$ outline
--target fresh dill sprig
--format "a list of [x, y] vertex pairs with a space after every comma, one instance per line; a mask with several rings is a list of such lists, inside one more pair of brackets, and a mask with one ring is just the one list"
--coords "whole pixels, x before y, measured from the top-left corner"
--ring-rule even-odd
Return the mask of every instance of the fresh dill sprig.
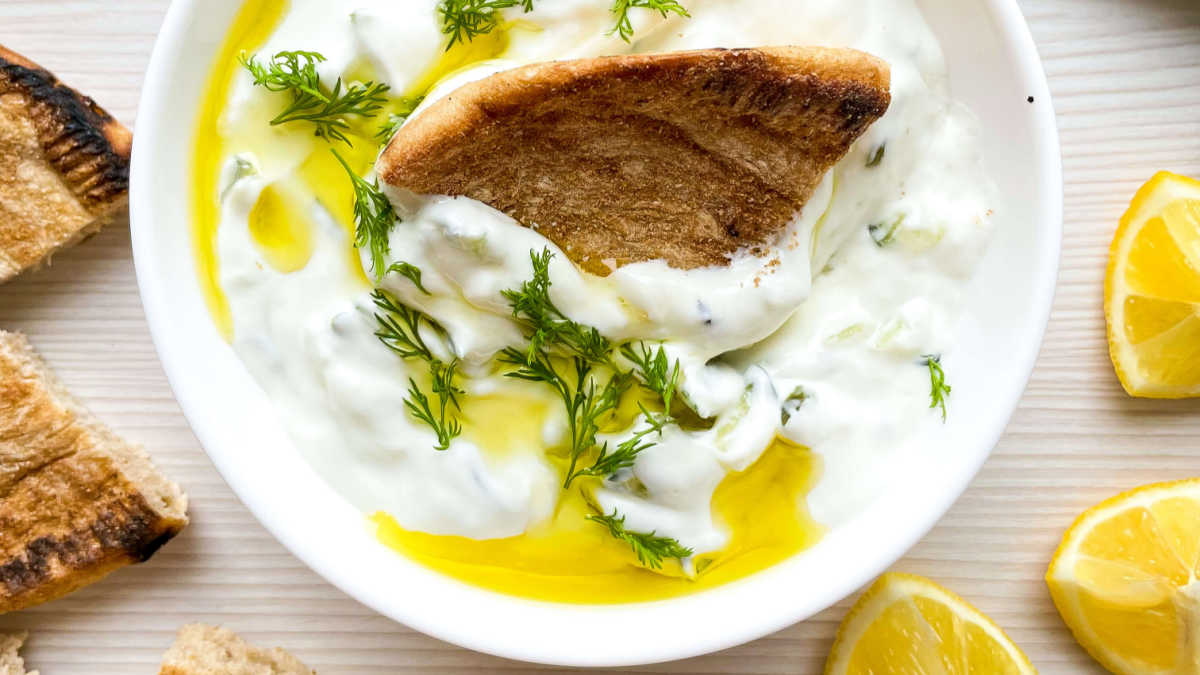
[[[570, 320], [550, 300], [549, 265], [553, 255], [546, 247], [541, 253], [530, 251], [533, 276], [518, 289], [501, 291], [512, 309], [513, 317], [526, 329], [527, 347], [523, 350], [511, 346], [502, 353], [499, 361], [517, 367], [508, 376], [524, 380], [545, 382], [556, 390], [565, 407], [570, 434], [569, 465], [564, 482], [564, 489], [581, 473], [576, 469], [580, 458], [595, 447], [600, 422], [617, 408], [621, 398], [633, 384], [633, 375], [614, 365], [612, 343], [595, 328]], [[575, 376], [571, 380], [559, 372], [551, 356], [552, 350], [569, 355]], [[613, 373], [603, 386], [597, 386], [593, 371], [597, 365]]]
[[931, 391], [930, 395], [931, 401], [930, 408], [940, 408], [943, 422], [947, 419], [946, 399], [951, 393], [952, 387], [945, 382], [945, 374], [941, 364], [941, 355], [923, 355], [921, 364], [928, 367], [931, 381]]
[[529, 342], [527, 353], [529, 360], [539, 350], [557, 347], [585, 359], [589, 362], [603, 364], [615, 370], [612, 364], [612, 343], [595, 328], [580, 324], [569, 319], [556, 307], [550, 298], [549, 264], [554, 255], [546, 247], [540, 254], [531, 249], [530, 256], [534, 274], [530, 280], [523, 282], [520, 289], [502, 291], [503, 296], [511, 305], [513, 317], [527, 329]]
[[602, 477], [610, 476], [623, 469], [634, 466], [637, 458], [642, 452], [657, 444], [643, 439], [647, 436], [654, 433], [661, 435], [667, 421], [665, 417], [654, 416], [642, 406], [642, 411], [648, 426], [619, 444], [613, 452], [609, 454], [607, 441], [602, 447], [594, 463], [589, 467], [583, 468], [568, 476], [567, 487], [575, 477], [585, 476]]
[[643, 8], [658, 11], [664, 19], [672, 12], [682, 17], [691, 18], [685, 7], [676, 0], [615, 0], [610, 12], [616, 16], [616, 23], [613, 29], [609, 31], [610, 35], [616, 33], [626, 42], [630, 42], [634, 31], [629, 14], [631, 8]]
[[383, 312], [374, 314], [379, 327], [375, 334], [384, 345], [403, 358], [419, 358], [427, 362], [439, 361], [427, 345], [422, 334], [421, 328], [423, 323], [440, 335], [444, 334], [444, 329], [425, 314], [400, 302], [389, 293], [378, 288], [373, 291], [372, 295], [375, 305]]
[[873, 223], [868, 226], [868, 232], [870, 237], [877, 247], [883, 248], [889, 245], [893, 242], [900, 227], [903, 223], [905, 219], [905, 214], [901, 214], [889, 224], [881, 223]]
[[513, 346], [501, 351], [499, 362], [516, 367], [505, 376], [528, 381], [546, 383], [554, 389], [563, 403], [567, 417], [569, 436], [568, 454], [569, 465], [563, 487], [567, 488], [578, 474], [576, 469], [579, 459], [596, 445], [596, 438], [601, 422], [616, 409], [622, 396], [632, 384], [628, 374], [619, 373], [611, 378], [601, 387], [597, 387], [591, 363], [581, 356], [573, 356], [570, 360], [574, 370], [573, 378], [569, 379], [560, 373], [549, 355], [543, 348], [531, 354]]
[[382, 145], [386, 145], [408, 118], [408, 115], [393, 113], [389, 113], [387, 121], [381, 125], [374, 138]]
[[458, 396], [466, 392], [453, 384], [458, 364], [457, 359], [448, 364], [436, 360], [430, 362], [432, 389], [438, 400], [438, 411], [436, 416], [432, 410], [428, 397], [424, 394], [413, 379], [409, 379], [408, 397], [403, 402], [413, 416], [429, 425], [434, 431], [438, 440], [435, 450], [442, 451], [448, 449], [452, 439], [461, 434], [462, 426], [458, 420], [447, 413], [448, 406], [453, 405], [456, 410], [460, 410]]
[[336, 150], [330, 149], [344, 168], [352, 182], [355, 197], [353, 211], [356, 226], [354, 245], [358, 248], [367, 247], [370, 253], [372, 269], [378, 282], [384, 274], [384, 258], [390, 250], [389, 237], [390, 230], [399, 220], [392, 204], [379, 187], [378, 179], [370, 183], [355, 172]]
[[866, 163], [866, 167], [873, 168], [879, 165], [883, 159], [886, 151], [886, 143], [882, 143], [874, 149], [869, 155]]
[[423, 95], [415, 97], [407, 97], [400, 100], [401, 107], [398, 111], [389, 113], [387, 121], [380, 127], [374, 136], [380, 145], [385, 145], [389, 142], [396, 132], [407, 120], [424, 99]]
[[592, 466], [576, 470], [573, 462], [567, 476], [564, 487], [568, 487], [575, 478], [582, 476], [604, 477], [612, 475], [625, 468], [632, 467], [640, 453], [654, 446], [654, 442], [645, 440], [646, 436], [656, 433], [661, 437], [664, 428], [673, 421], [670, 412], [680, 373], [680, 365], [678, 360], [671, 366], [664, 349], [661, 345], [655, 353], [642, 341], [635, 350], [633, 343], [623, 344], [619, 352], [635, 365], [634, 371], [623, 376], [627, 378], [634, 374], [644, 387], [657, 393], [664, 406], [664, 413], [654, 414], [642, 403], [638, 404], [646, 427], [621, 443], [610, 454], [607, 441], [602, 447]]
[[500, 25], [501, 10], [519, 6], [526, 12], [533, 11], [533, 0], [442, 0], [437, 8], [442, 20], [442, 32], [450, 37], [446, 48], [448, 52], [455, 44], [468, 42], [479, 36], [490, 32]]
[[415, 286], [419, 290], [424, 294], [428, 296], [432, 294], [422, 285], [422, 273], [419, 267], [404, 261], [398, 261], [391, 264], [387, 269], [385, 274], [394, 272], [408, 278]]
[[657, 536], [655, 532], [646, 533], [627, 530], [624, 525], [625, 517], [619, 516], [615, 508], [611, 514], [588, 514], [586, 518], [607, 527], [613, 537], [626, 543], [631, 547], [640, 564], [656, 570], [661, 568], [663, 560], [670, 558], [683, 559], [692, 555], [693, 550], [682, 545], [675, 539], [667, 537]]
[[631, 342], [620, 347], [620, 353], [635, 365], [635, 370], [643, 386], [658, 394], [663, 403], [665, 413], [669, 415], [675, 391], [676, 391], [680, 374], [680, 363], [677, 358], [672, 368], [664, 349], [661, 345], [655, 353], [643, 342], [638, 342], [640, 349], [636, 350]]
[[308, 121], [315, 125], [315, 135], [330, 141], [339, 141], [352, 145], [344, 132], [350, 129], [346, 116], [372, 117], [377, 114], [387, 100], [385, 94], [391, 88], [383, 83], [368, 82], [360, 84], [352, 84], [344, 88], [340, 77], [328, 92], [321, 84], [315, 65], [326, 60], [322, 54], [310, 51], [282, 51], [275, 54], [265, 63], [259, 62], [254, 55], [240, 54], [239, 61], [252, 75], [254, 84], [273, 92], [291, 92], [290, 104], [269, 123], [273, 126], [295, 121]]
[[432, 428], [438, 438], [437, 451], [448, 449], [450, 441], [462, 432], [462, 424], [448, 413], [449, 406], [461, 412], [458, 396], [466, 393], [454, 384], [460, 362], [454, 357], [448, 364], [434, 354], [426, 342], [422, 330], [424, 325], [441, 337], [446, 338], [446, 330], [429, 316], [400, 302], [388, 292], [377, 288], [372, 293], [373, 302], [381, 312], [374, 314], [379, 328], [374, 335], [388, 348], [404, 359], [420, 359], [429, 366], [432, 391], [439, 401], [436, 415], [428, 398], [413, 379], [409, 378], [410, 386], [404, 404], [412, 415]]
[[572, 437], [572, 445], [570, 449], [570, 462], [563, 488], [569, 487], [571, 480], [576, 472], [576, 467], [581, 456], [596, 445], [596, 435], [601, 421], [616, 410], [622, 396], [628, 389], [631, 383], [628, 377], [619, 374], [610, 378], [598, 391], [594, 379], [588, 382], [586, 390], [583, 385], [577, 387], [577, 397], [579, 401], [574, 410], [573, 420], [570, 425]]

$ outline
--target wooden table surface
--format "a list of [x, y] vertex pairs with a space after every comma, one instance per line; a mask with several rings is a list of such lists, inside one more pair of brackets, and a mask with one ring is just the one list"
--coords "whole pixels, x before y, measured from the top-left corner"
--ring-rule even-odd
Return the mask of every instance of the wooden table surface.
[[[1002, 625], [1045, 674], [1099, 672], [1061, 624], [1041, 577], [1062, 532], [1080, 511], [1115, 492], [1144, 483], [1200, 475], [1200, 401], [1164, 402], [1133, 400], [1122, 394], [1107, 357], [1100, 294], [1107, 249], [1115, 224], [1136, 187], [1160, 168], [1200, 176], [1200, 0], [1021, 0], [1045, 63], [1061, 129], [1066, 176], [1065, 230], [1061, 274], [1051, 322], [1036, 370], [1008, 431], [971, 487], [936, 528], [894, 568], [927, 575], [965, 596]], [[0, 618], [0, 629], [30, 629], [26, 660], [45, 675], [153, 673], [177, 626], [190, 621], [222, 622], [257, 643], [286, 646], [321, 673], [438, 673], [550, 671], [463, 650], [415, 632], [369, 610], [323, 581], [275, 542], [227, 488], [196, 441], [177, 407], [149, 338], [134, 278], [127, 223], [120, 220], [83, 245], [56, 257], [52, 267], [0, 287], [0, 327], [25, 331], [74, 392], [120, 433], [147, 446], [162, 469], [183, 484], [191, 497], [192, 525], [146, 564], [128, 568], [63, 600]], [[145, 67], [167, 0], [0, 0], [0, 43], [34, 58], [132, 125]], [[845, 601], [812, 619], [750, 644], [702, 658], [629, 670], [633, 672], [724, 673], [819, 673], [839, 621], [850, 603]]]

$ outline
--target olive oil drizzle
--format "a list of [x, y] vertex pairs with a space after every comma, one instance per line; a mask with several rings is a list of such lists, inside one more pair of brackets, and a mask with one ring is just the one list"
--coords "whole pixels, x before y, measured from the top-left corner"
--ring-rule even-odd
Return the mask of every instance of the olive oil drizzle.
[[228, 301], [220, 285], [216, 238], [219, 219], [218, 182], [221, 161], [226, 149], [219, 127], [220, 116], [228, 99], [234, 78], [240, 68], [237, 57], [242, 51], [255, 49], [264, 42], [281, 20], [289, 5], [288, 0], [263, 0], [246, 2], [236, 16], [224, 42], [217, 53], [213, 69], [206, 83], [192, 145], [192, 238], [197, 260], [197, 272], [206, 303], [220, 334], [227, 340], [233, 340], [233, 323]]

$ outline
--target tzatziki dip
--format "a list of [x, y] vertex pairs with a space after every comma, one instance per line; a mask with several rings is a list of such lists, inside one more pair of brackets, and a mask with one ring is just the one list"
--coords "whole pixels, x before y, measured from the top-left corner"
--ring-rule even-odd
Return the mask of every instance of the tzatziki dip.
[[[632, 602], [690, 593], [751, 574], [800, 552], [858, 513], [919, 448], [912, 439], [952, 415], [955, 337], [964, 292], [989, 240], [994, 190], [982, 167], [976, 118], [951, 98], [942, 50], [913, 0], [685, 0], [657, 10], [604, 0], [534, 0], [469, 14], [477, 3], [449, 0], [247, 0], [218, 56], [201, 111], [194, 156], [195, 241], [200, 279], [217, 325], [271, 402], [298, 450], [324, 479], [359, 510], [382, 544], [456, 579], [506, 593], [559, 602]], [[581, 270], [553, 242], [486, 204], [464, 197], [402, 194], [375, 179], [374, 162], [395, 131], [465, 83], [529, 63], [623, 54], [774, 45], [849, 47], [877, 56], [891, 68], [891, 105], [829, 173], [776, 242], [732, 255], [728, 265], [680, 271], [660, 261], [630, 263], [601, 278]]]

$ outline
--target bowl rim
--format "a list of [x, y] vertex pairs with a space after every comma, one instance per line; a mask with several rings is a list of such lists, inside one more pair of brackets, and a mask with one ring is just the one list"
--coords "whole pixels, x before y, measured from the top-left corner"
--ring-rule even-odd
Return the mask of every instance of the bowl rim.
[[[238, 469], [231, 453], [212, 450], [221, 442], [206, 425], [199, 396], [194, 396], [183, 359], [168, 335], [170, 298], [156, 286], [150, 229], [155, 226], [153, 193], [156, 175], [147, 158], [160, 130], [171, 64], [179, 57], [200, 0], [172, 0], [151, 55], [138, 112], [130, 181], [130, 225], [136, 277], [152, 339], [170, 386], [191, 429], [227, 484], [259, 522], [291, 553], [337, 588], [377, 612], [428, 635], [470, 649], [521, 661], [574, 666], [627, 666], [675, 660], [713, 652], [757, 639], [803, 620], [845, 598], [890, 566], [930, 531], [966, 489], [1000, 439], [1031, 376], [1044, 337], [1057, 284], [1063, 224], [1063, 175], [1058, 132], [1048, 84], [1033, 37], [1015, 0], [981, 0], [1012, 51], [1015, 72], [1040, 105], [1032, 112], [1038, 148], [1033, 161], [1049, 183], [1035, 213], [1042, 230], [1039, 243], [1047, 247], [1028, 308], [1032, 329], [1014, 351], [1019, 378], [1006, 415], [999, 415], [978, 437], [989, 448], [944, 477], [945, 490], [931, 492], [917, 510], [919, 517], [901, 520], [878, 508], [860, 520], [873, 520], [871, 527], [898, 528], [907, 533], [876, 549], [872, 563], [824, 587], [789, 611], [746, 614], [736, 624], [701, 634], [667, 635], [617, 653], [590, 653], [553, 645], [530, 649], [528, 644], [511, 642], [512, 629], [465, 630], [404, 603], [388, 602], [368, 583], [319, 547], [314, 547], [257, 488], [255, 479]], [[461, 598], [497, 596], [497, 605], [527, 617], [546, 611], [567, 613], [578, 607], [595, 614], [597, 625], [622, 619], [622, 612], [654, 605], [683, 605], [714, 591], [647, 603], [609, 606], [563, 605], [531, 601], [473, 588]], [[765, 577], [774, 570], [765, 570], [749, 577]], [[837, 529], [825, 538], [838, 538]], [[720, 587], [728, 590], [742, 581]]]

